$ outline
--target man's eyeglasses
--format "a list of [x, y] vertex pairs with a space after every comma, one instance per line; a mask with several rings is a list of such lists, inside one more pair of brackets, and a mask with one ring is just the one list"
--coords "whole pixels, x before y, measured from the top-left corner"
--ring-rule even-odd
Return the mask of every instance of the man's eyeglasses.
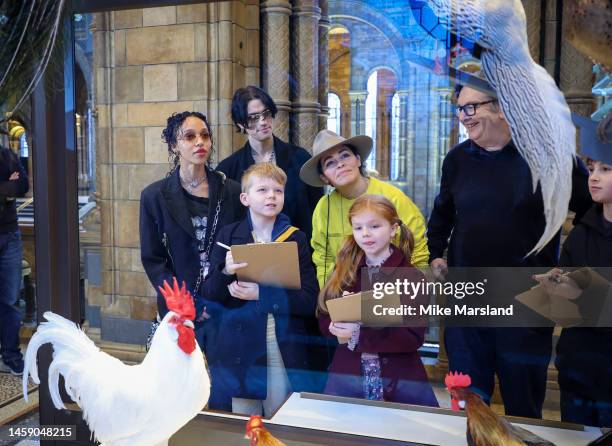
[[272, 117], [272, 112], [268, 109], [266, 109], [259, 113], [257, 113], [251, 114], [247, 116], [247, 122], [249, 127], [252, 127], [257, 124], [260, 120], [262, 117], [265, 121], [271, 117]]
[[474, 116], [476, 112], [477, 108], [483, 105], [495, 102], [497, 102], [497, 99], [493, 99], [486, 101], [466, 104], [462, 106], [457, 106], [456, 111], [457, 116], [459, 116], [462, 111], [466, 116]]

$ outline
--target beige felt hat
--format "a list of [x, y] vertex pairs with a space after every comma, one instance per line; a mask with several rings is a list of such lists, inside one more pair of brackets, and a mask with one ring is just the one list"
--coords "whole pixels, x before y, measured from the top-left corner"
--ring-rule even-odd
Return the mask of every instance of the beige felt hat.
[[302, 181], [312, 186], [319, 187], [325, 186], [325, 183], [321, 180], [318, 168], [319, 161], [325, 154], [340, 145], [347, 145], [355, 148], [363, 163], [367, 159], [371, 151], [373, 143], [371, 138], [364, 135], [360, 135], [347, 139], [329, 130], [321, 130], [316, 136], [313, 145], [313, 152], [312, 156], [302, 167], [299, 175]]

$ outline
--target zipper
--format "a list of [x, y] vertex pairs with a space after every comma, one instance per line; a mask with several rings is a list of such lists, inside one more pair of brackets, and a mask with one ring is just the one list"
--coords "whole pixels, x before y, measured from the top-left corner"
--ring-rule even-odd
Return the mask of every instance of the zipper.
[[166, 233], [164, 232], [162, 236], [162, 242], [163, 244], [166, 249], [171, 265], [172, 270], [173, 272], [175, 271], [175, 267], [173, 259], [170, 251], [168, 237]]

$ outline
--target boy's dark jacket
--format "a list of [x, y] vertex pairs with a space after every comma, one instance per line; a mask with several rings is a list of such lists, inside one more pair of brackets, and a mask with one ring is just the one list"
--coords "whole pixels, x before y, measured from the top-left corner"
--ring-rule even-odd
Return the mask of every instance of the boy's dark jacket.
[[[562, 389], [569, 390], [589, 397], [594, 400], [612, 402], [612, 332], [612, 328], [596, 328], [576, 327], [578, 328], [563, 328], [557, 346], [556, 364], [559, 369], [559, 382]], [[612, 224], [605, 225], [601, 204], [595, 204], [582, 218], [569, 234], [563, 246], [560, 259], [560, 267], [591, 267], [607, 280], [612, 282]], [[584, 295], [575, 300], [580, 309], [582, 299], [590, 296]]]
[[[284, 207], [282, 212], [290, 218], [291, 224], [298, 227], [310, 239], [312, 232], [312, 215], [319, 200], [323, 195], [323, 188], [313, 187], [306, 184], [299, 179], [299, 173], [302, 166], [311, 156], [305, 149], [285, 142], [274, 136], [274, 148], [276, 156], [276, 164], [287, 174], [287, 182], [285, 188], [285, 200]], [[217, 170], [224, 172], [228, 177], [239, 182], [245, 170], [255, 163], [248, 140], [243, 147], [219, 163]]]
[[[336, 349], [329, 372], [325, 393], [334, 395], [363, 398], [361, 360], [361, 353], [377, 353], [380, 359], [381, 371], [383, 382], [383, 392], [385, 401], [438, 407], [437, 401], [418, 352], [424, 341], [425, 327], [394, 327], [374, 328], [361, 326], [358, 344], [352, 352], [346, 344], [339, 345]], [[382, 265], [383, 269], [369, 280], [361, 276], [366, 269], [365, 255], [358, 266], [355, 281], [345, 291], [354, 293], [373, 288], [371, 284], [375, 282], [393, 283], [397, 280], [407, 280], [416, 283], [424, 279], [424, 275], [411, 265], [399, 249], [392, 245], [393, 253]], [[320, 331], [327, 336], [336, 338], [329, 330], [331, 320], [329, 314], [319, 313]], [[402, 302], [413, 306], [417, 303], [424, 305], [428, 303], [427, 296], [421, 294], [413, 298], [417, 300]]]
[[[16, 209], [16, 205], [13, 198], [25, 196], [29, 188], [28, 177], [18, 158], [10, 149], [0, 146], [0, 233], [6, 233], [18, 231], [18, 226]], [[19, 171], [19, 180], [8, 180], [14, 171]]]
[[[291, 290], [259, 285], [259, 300], [247, 301], [232, 297], [229, 293], [228, 286], [237, 277], [225, 275], [222, 271], [225, 264], [226, 250], [218, 245], [214, 245], [211, 259], [212, 272], [203, 284], [203, 295], [222, 304], [224, 308], [222, 319], [216, 338], [211, 344], [216, 347], [206, 354], [213, 378], [212, 397], [218, 405], [219, 400], [229, 402], [232, 397], [256, 399], [265, 399], [267, 394], [267, 364], [266, 341], [267, 316], [270, 312], [275, 318], [276, 336], [282, 357], [293, 391], [310, 391], [309, 365], [307, 351], [309, 338], [306, 327], [306, 319], [314, 317], [318, 287], [308, 242], [302, 231], [295, 231], [286, 241], [297, 241], [300, 267], [301, 289]], [[248, 216], [241, 221], [224, 227], [217, 238], [219, 242], [229, 245], [254, 243]], [[289, 226], [289, 219], [280, 213], [275, 223], [272, 235], [273, 240]]]
[[[189, 290], [193, 293], [200, 269], [200, 264], [196, 238], [186, 202], [186, 198], [181, 185], [178, 169], [173, 174], [146, 187], [142, 192], [140, 202], [140, 226], [141, 260], [148, 277], [158, 293], [158, 311], [162, 318], [167, 312], [166, 304], [157, 287], [163, 284], [164, 279], [172, 284], [172, 277], [176, 276], [179, 283], [185, 281]], [[240, 186], [220, 173], [206, 169], [209, 186], [209, 200], [208, 223], [206, 231], [206, 240], [208, 240], [218, 201], [222, 199], [220, 213], [216, 231], [217, 235], [223, 226], [239, 220], [244, 214], [244, 208], [239, 200]]]

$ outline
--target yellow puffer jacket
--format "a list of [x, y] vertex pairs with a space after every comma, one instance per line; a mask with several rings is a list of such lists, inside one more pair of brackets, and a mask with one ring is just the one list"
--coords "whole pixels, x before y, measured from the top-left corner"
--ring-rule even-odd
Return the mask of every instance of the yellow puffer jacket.
[[[323, 287], [325, 280], [334, 268], [336, 256], [345, 237], [353, 232], [348, 220], [348, 212], [355, 199], [344, 198], [335, 190], [330, 194], [321, 198], [314, 211], [313, 218], [313, 230], [311, 244], [314, 250], [313, 260], [317, 270], [317, 276], [320, 286]], [[429, 255], [425, 234], [426, 225], [424, 217], [417, 206], [400, 190], [394, 186], [374, 178], [370, 178], [366, 194], [382, 195], [389, 199], [395, 206], [402, 221], [413, 233], [415, 245], [411, 258], [411, 263], [417, 267], [427, 267]]]

